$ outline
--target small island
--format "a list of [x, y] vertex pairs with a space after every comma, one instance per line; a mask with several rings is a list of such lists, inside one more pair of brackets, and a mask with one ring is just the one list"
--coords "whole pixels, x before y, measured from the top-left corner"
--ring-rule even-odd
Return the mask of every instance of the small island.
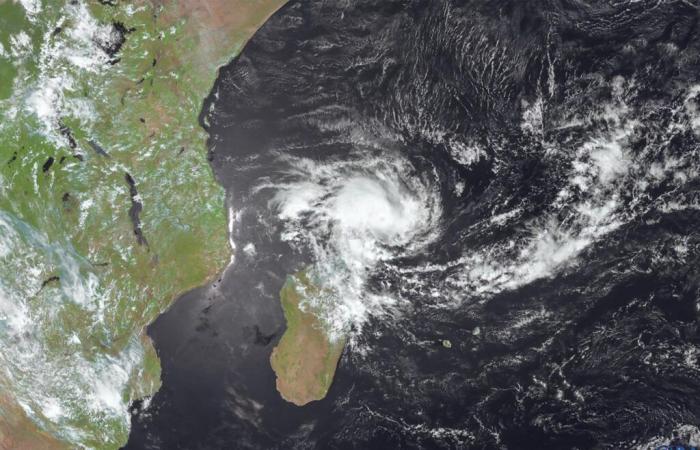
[[311, 295], [319, 290], [311, 282], [303, 271], [293, 276], [289, 276], [281, 290], [280, 297], [287, 325], [287, 329], [278, 344], [273, 350], [270, 359], [272, 368], [276, 374], [276, 387], [284, 399], [298, 406], [302, 406], [312, 401], [324, 398], [332, 383], [339, 359], [345, 344], [344, 338], [333, 341], [329, 338], [321, 321], [308, 305], [301, 305], [305, 295]]

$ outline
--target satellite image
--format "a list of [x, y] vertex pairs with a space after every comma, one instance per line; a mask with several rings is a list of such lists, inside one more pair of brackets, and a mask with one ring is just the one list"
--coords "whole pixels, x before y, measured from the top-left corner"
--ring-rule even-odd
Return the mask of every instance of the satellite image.
[[226, 450], [231, 449], [558, 449], [687, 450], [700, 447], [700, 4], [691, 0], [0, 0], [0, 449]]

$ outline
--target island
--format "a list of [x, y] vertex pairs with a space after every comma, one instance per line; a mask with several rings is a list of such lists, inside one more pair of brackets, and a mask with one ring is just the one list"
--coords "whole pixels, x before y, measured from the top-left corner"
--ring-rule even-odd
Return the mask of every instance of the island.
[[345, 338], [330, 339], [322, 322], [309, 303], [305, 301], [305, 296], [311, 296], [318, 293], [319, 288], [310, 281], [307, 273], [302, 271], [292, 276], [288, 276], [280, 292], [280, 298], [286, 321], [286, 330], [279, 342], [272, 352], [270, 359], [271, 365], [276, 375], [276, 386], [282, 398], [298, 406], [302, 406], [312, 401], [319, 400], [325, 397], [333, 381], [336, 369], [345, 344]]

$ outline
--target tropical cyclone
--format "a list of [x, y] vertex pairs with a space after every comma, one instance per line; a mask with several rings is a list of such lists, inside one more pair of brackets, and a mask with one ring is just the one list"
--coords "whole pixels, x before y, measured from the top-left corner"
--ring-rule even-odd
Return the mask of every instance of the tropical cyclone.
[[234, 56], [262, 22], [284, 2], [279, 0], [241, 1], [208, 1], [66, 2], [54, 1], [0, 2], [0, 250], [3, 269], [0, 273], [0, 342], [3, 348], [0, 362], [5, 370], [0, 377], [0, 445], [4, 448], [116, 448], [125, 442], [129, 427], [128, 403], [153, 393], [160, 384], [160, 363], [143, 329], [181, 293], [212, 278], [229, 261], [223, 191], [214, 181], [204, 156], [205, 135], [198, 123], [201, 104], [215, 78], [218, 67]]
[[[226, 397], [214, 407], [219, 420], [195, 438], [179, 433], [196, 447], [245, 436], [248, 448], [502, 448], [630, 448], [699, 420], [691, 393], [698, 390], [698, 133], [698, 15], [692, 2], [623, 1], [604, 2], [358, 0], [351, 2], [291, 2], [263, 26], [239, 57], [220, 73], [209, 115], [212, 165], [236, 204], [235, 243], [251, 250], [228, 273], [243, 288], [218, 301], [201, 301], [219, 320], [218, 332], [229, 324], [219, 314], [228, 310], [241, 331], [191, 344], [190, 353], [223, 342], [211, 355], [225, 357], [236, 348], [246, 359], [248, 373], [207, 367], [198, 371], [222, 382], [209, 398]], [[273, 338], [262, 340], [247, 327], [278, 338], [277, 314], [268, 310], [289, 274], [304, 269], [325, 293], [309, 303], [330, 332], [348, 333], [348, 342], [327, 397], [302, 409], [280, 404], [267, 366]], [[171, 404], [200, 400], [183, 389], [169, 398]], [[206, 360], [174, 355], [173, 367]], [[163, 415], [160, 437], [171, 433], [172, 416]], [[195, 414], [179, 409], [180, 423], [189, 424]], [[394, 231], [384, 223], [402, 224]]]

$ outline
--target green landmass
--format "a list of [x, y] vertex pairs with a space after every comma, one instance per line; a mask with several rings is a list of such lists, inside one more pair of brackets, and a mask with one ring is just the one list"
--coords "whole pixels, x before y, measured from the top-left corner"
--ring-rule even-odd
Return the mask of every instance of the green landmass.
[[345, 343], [344, 339], [331, 340], [319, 316], [304, 298], [318, 294], [319, 288], [311, 282], [305, 272], [301, 272], [288, 277], [279, 294], [286, 321], [286, 331], [273, 351], [270, 359], [272, 368], [276, 374], [276, 387], [285, 400], [300, 406], [325, 397], [332, 383], [339, 359], [342, 353]]
[[[121, 2], [33, 0], [21, 3], [0, 0], [0, 344], [3, 348], [0, 359], [0, 448], [118, 448], [125, 442], [129, 431], [128, 403], [153, 393], [160, 387], [160, 362], [144, 330], [177, 296], [217, 275], [229, 260], [224, 192], [214, 179], [206, 159], [205, 133], [198, 125], [198, 114], [217, 74], [217, 68], [232, 58], [262, 22], [284, 2], [280, 0], [202, 0]], [[119, 31], [126, 40], [113, 56], [109, 51]]]

